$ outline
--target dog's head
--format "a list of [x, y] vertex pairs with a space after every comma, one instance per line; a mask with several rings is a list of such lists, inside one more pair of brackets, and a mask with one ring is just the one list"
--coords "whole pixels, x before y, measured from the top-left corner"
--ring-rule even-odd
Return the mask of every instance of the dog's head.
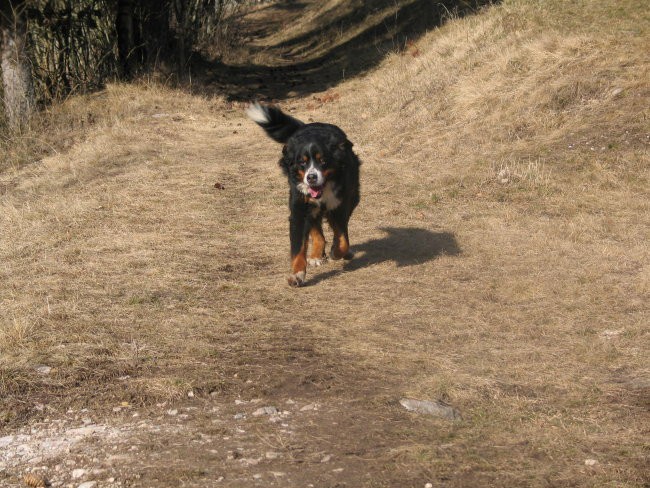
[[291, 181], [300, 192], [314, 199], [320, 198], [327, 182], [335, 179], [343, 169], [352, 145], [343, 132], [338, 127], [327, 124], [309, 124], [300, 129], [287, 143], [283, 151], [282, 165], [287, 172]]

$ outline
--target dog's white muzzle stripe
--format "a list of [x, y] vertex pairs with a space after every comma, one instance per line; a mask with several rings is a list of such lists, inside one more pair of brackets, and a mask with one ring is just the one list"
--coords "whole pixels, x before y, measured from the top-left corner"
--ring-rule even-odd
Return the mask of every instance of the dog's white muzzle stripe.
[[[305, 173], [303, 181], [306, 185], [314, 187], [320, 187], [324, 185], [325, 179], [321, 171], [315, 168], [312, 163]], [[307, 178], [314, 175], [316, 176], [316, 180], [311, 182]]]

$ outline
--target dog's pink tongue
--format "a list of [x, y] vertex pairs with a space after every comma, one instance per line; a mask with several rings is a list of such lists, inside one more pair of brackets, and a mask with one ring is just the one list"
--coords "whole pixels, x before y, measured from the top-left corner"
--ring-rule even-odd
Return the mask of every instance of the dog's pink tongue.
[[311, 188], [311, 186], [308, 190], [311, 197], [313, 198], [317, 198], [321, 196], [322, 190], [321, 188], [315, 189], [317, 188]]

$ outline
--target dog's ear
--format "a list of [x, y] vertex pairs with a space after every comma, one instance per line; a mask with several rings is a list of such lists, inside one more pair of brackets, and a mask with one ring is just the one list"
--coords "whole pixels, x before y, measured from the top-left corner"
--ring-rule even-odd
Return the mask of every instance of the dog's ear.
[[341, 161], [345, 160], [347, 155], [351, 149], [353, 145], [349, 140], [345, 139], [342, 142], [340, 139], [334, 143], [332, 149], [333, 154], [336, 159]]
[[343, 150], [350, 149], [353, 147], [353, 143], [350, 141], [346, 139], [346, 140], [338, 144], [339, 149]]

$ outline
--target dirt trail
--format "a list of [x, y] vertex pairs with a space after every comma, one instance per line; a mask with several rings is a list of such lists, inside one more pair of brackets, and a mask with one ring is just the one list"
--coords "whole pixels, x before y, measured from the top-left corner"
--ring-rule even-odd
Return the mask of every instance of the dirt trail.
[[[392, 243], [381, 234], [359, 246], [356, 264], [329, 263], [319, 270], [309, 270], [310, 286], [299, 290], [288, 289], [284, 277], [287, 252], [285, 182], [274, 164], [279, 151], [234, 109], [224, 118], [201, 114], [155, 114], [137, 123], [138, 131], [122, 139], [123, 149], [135, 161], [150, 159], [143, 164], [117, 166], [109, 178], [80, 173], [66, 190], [61, 206], [85, 205], [71, 219], [83, 226], [100, 213], [102, 226], [86, 229], [83, 272], [95, 278], [79, 278], [88, 295], [97, 295], [96, 307], [110, 310], [97, 319], [122, 323], [142, 357], [142, 368], [189, 368], [176, 374], [192, 379], [187, 401], [167, 401], [144, 409], [112, 394], [106, 399], [96, 398], [86, 407], [61, 411], [44, 403], [39, 420], [0, 436], [3, 486], [21, 486], [18, 476], [28, 471], [42, 474], [57, 486], [74, 486], [83, 480], [97, 481], [99, 486], [207, 486], [354, 486], [394, 479], [393, 468], [383, 471], [402, 442], [434, 442], [438, 421], [416, 418], [397, 405], [406, 379], [388, 365], [364, 365], [354, 350], [346, 351], [342, 340], [351, 328], [374, 328], [373, 318], [399, 295], [407, 308], [419, 298], [390, 290], [393, 282], [413, 281], [412, 271], [378, 270], [377, 251]], [[381, 342], [394, 345], [383, 353], [388, 357], [409, 346], [399, 319], [372, 334], [387, 334]], [[356, 242], [382, 223], [369, 207], [360, 210], [350, 232]], [[49, 185], [53, 172], [44, 172], [19, 186], [16, 195]], [[427, 473], [409, 470], [398, 475], [403, 486], [425, 485]], [[135, 283], [128, 283], [127, 274], [140, 259], [155, 264]], [[111, 300], [124, 301], [122, 288], [130, 289], [140, 299], [125, 310], [111, 309]], [[49, 161], [50, 168], [67, 164], [63, 156]], [[379, 291], [371, 302], [359, 307], [359, 299]], [[116, 380], [127, 388], [134, 379], [127, 374]], [[278, 413], [256, 415], [256, 410], [270, 406]], [[84, 154], [83, 161], [92, 160], [97, 154]]]
[[[341, 340], [350, 328], [373, 328], [373, 317], [395, 299], [391, 284], [411, 275], [408, 271], [392, 275], [374, 270], [382, 251], [399, 243], [392, 259], [415, 261], [398, 234], [376, 229], [381, 223], [369, 207], [360, 209], [352, 227], [353, 244], [365, 232], [365, 245], [356, 247], [357, 260], [346, 265], [330, 263], [318, 270], [309, 270], [310, 287], [290, 291], [284, 281], [287, 241], [286, 184], [275, 164], [280, 150], [243, 116], [241, 108], [178, 112], [164, 104], [157, 111], [117, 125], [105, 135], [84, 143], [9, 182], [13, 191], [4, 208], [36, 223], [22, 238], [51, 248], [50, 255], [34, 258], [54, 283], [40, 285], [48, 297], [46, 322], [54, 342], [65, 341], [65, 334], [92, 335], [125, 359], [109, 371], [98, 357], [74, 368], [82, 387], [73, 389], [60, 367], [43, 374], [43, 382], [52, 381], [54, 396], [45, 396], [33, 406], [25, 406], [33, 420], [21, 428], [7, 429], [0, 437], [0, 485], [23, 486], [22, 476], [30, 472], [44, 477], [55, 486], [77, 486], [86, 481], [102, 486], [356, 486], [400, 480], [401, 485], [423, 486], [428, 474], [411, 468], [399, 474], [384, 465], [398, 455], [402, 437], [409, 442], [432, 442], [431, 422], [408, 415], [398, 404], [405, 378], [384, 365], [365, 365], [355, 350], [346, 350]], [[182, 378], [191, 397], [151, 403], [137, 393], [142, 384], [151, 390], [152, 375], [166, 389], [166, 378]], [[285, 4], [260, 9], [258, 25], [271, 25], [292, 10]], [[440, 244], [414, 258], [427, 261], [444, 252], [457, 253], [453, 238], [444, 237]], [[387, 344], [403, 334], [400, 322], [373, 331]], [[306, 82], [306, 69], [289, 68], [298, 78], [290, 83], [282, 80], [282, 89]], [[105, 388], [103, 377], [113, 383], [106, 395], [95, 395], [94, 387]], [[30, 287], [35, 278], [28, 273], [16, 288]], [[25, 206], [37, 200], [35, 215], [24, 216]], [[359, 308], [360, 298], [374, 295], [379, 285], [383, 291]], [[79, 363], [94, 355], [81, 349]], [[66, 309], [72, 292], [75, 312]], [[422, 228], [425, 238], [439, 236]], [[235, 72], [243, 87], [249, 81]], [[260, 415], [261, 407], [273, 407]]]

